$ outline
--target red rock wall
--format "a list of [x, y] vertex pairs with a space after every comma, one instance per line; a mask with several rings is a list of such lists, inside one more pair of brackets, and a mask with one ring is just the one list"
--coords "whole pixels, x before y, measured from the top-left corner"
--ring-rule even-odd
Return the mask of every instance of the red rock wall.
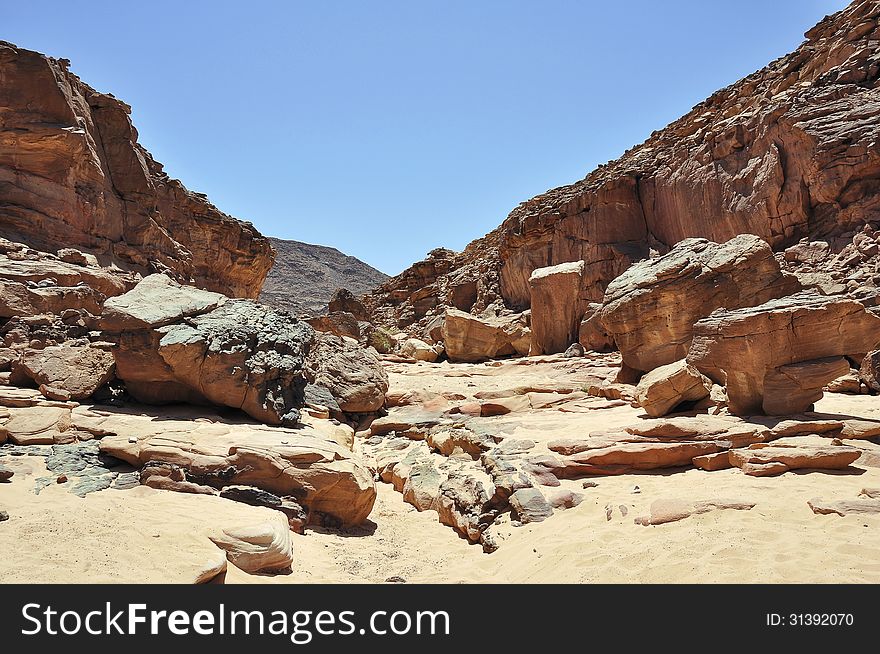
[[[867, 222], [880, 220], [880, 1], [858, 1], [815, 26], [799, 49], [708, 98], [688, 113], [618, 159], [593, 171], [582, 181], [547, 192], [516, 207], [497, 230], [472, 244], [455, 261], [460, 269], [491, 258], [497, 262], [500, 294], [510, 308], [527, 308], [529, 301], [528, 277], [535, 268], [583, 259], [586, 263], [583, 297], [599, 301], [609, 281], [652, 250], [663, 253], [685, 237], [705, 237], [721, 243], [740, 233], [758, 234], [778, 250], [804, 237], [819, 238], [848, 232]], [[396, 292], [397, 279], [411, 284], [414, 276], [407, 272], [385, 284], [373, 302], [390, 305], [393, 298], [397, 315], [412, 309]]]
[[188, 191], [178, 180], [171, 179], [137, 141], [138, 135], [130, 119], [130, 107], [110, 95], [96, 92], [67, 69], [68, 63], [0, 41], [0, 235], [50, 252], [71, 246], [95, 253], [105, 263], [145, 273], [164, 271], [183, 281], [233, 296], [256, 297], [275, 255], [268, 241], [256, 229], [219, 211], [202, 195]]

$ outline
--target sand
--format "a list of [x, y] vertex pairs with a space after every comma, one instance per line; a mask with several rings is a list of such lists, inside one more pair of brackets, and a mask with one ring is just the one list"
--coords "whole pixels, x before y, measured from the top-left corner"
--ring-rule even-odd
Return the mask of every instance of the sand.
[[[411, 583], [559, 582], [566, 583], [839, 583], [880, 582], [880, 515], [815, 515], [806, 504], [809, 499], [855, 499], [862, 488], [880, 488], [880, 468], [856, 465], [839, 472], [799, 471], [768, 478], [747, 477], [737, 469], [709, 472], [693, 469], [592, 478], [597, 487], [582, 489], [583, 480], [563, 480], [561, 486], [586, 496], [578, 507], [558, 511], [544, 522], [514, 527], [507, 515], [495, 532], [501, 547], [489, 555], [438, 522], [434, 511], [417, 512], [390, 485], [378, 483], [378, 500], [367, 524], [348, 531], [312, 528], [293, 538], [295, 562], [289, 575], [250, 575], [223, 561], [224, 555], [205, 535], [212, 529], [259, 518], [262, 510], [213, 497], [188, 495], [143, 488], [99, 491], [81, 499], [53, 486], [36, 496], [31, 491], [34, 478], [46, 473], [40, 458], [6, 456], [2, 461], [17, 471], [11, 483], [0, 485], [0, 508], [9, 511], [10, 520], [0, 524], [0, 582], [202, 581], [213, 575], [227, 583], [381, 583], [396, 577]], [[472, 395], [479, 390], [500, 389], [541, 381], [546, 384], [581, 381], [569, 366], [551, 362], [535, 366], [454, 366], [455, 376], [437, 375], [439, 366], [395, 364], [391, 388], [418, 388]], [[642, 411], [627, 405], [572, 414], [550, 408], [494, 419], [506, 433], [539, 441], [618, 426], [637, 420]], [[654, 527], [635, 523], [657, 499], [699, 501], [721, 499], [756, 503], [752, 510], [717, 510]], [[880, 408], [875, 397], [826, 394], [816, 411], [880, 419]]]

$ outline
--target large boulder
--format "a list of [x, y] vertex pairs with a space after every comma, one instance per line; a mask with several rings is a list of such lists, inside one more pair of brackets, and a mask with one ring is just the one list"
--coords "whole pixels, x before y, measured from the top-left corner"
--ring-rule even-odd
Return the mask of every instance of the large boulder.
[[756, 235], [742, 234], [720, 245], [702, 238], [691, 238], [681, 241], [666, 255], [636, 263], [608, 285], [601, 313], [601, 321], [620, 349], [624, 364], [635, 370], [645, 372], [684, 358], [691, 343], [694, 323], [721, 307], [732, 309], [754, 306], [792, 293], [801, 287], [793, 276], [783, 273], [769, 245]]
[[382, 406], [388, 379], [375, 356], [351, 340], [329, 335], [316, 335], [312, 327], [287, 314], [249, 300], [232, 300], [216, 294], [181, 286], [163, 275], [153, 275], [106, 307], [101, 322], [115, 338], [116, 373], [136, 399], [148, 403], [211, 403], [239, 408], [267, 424], [297, 424], [308, 382], [327, 389], [343, 412], [373, 411]]
[[328, 389], [342, 411], [355, 413], [376, 411], [384, 405], [385, 393], [388, 389], [388, 377], [378, 358], [371, 350], [363, 348], [355, 341], [328, 334], [318, 334], [310, 350], [304, 373], [309, 382]]
[[652, 417], [659, 417], [665, 415], [683, 402], [699, 400], [709, 395], [713, 382], [682, 360], [655, 369], [643, 376], [636, 387], [636, 398], [640, 406]]
[[38, 385], [48, 398], [69, 400], [82, 400], [90, 397], [99, 388], [114, 378], [115, 361], [113, 353], [91, 346], [77, 347], [62, 345], [45, 348], [41, 350], [26, 350], [18, 361], [18, 367]]
[[436, 349], [427, 343], [417, 338], [409, 338], [402, 343], [400, 351], [402, 355], [419, 361], [435, 362], [438, 357], [438, 353]]
[[579, 323], [587, 304], [579, 299], [584, 266], [583, 260], [535, 269], [529, 277], [531, 304], [531, 322], [532, 336], [530, 354], [535, 355], [564, 352], [570, 345], [578, 340]]
[[873, 350], [865, 355], [861, 363], [858, 373], [858, 377], [859, 381], [865, 384], [867, 388], [874, 392], [880, 392], [880, 350]]
[[478, 317], [457, 309], [446, 309], [442, 330], [442, 338], [449, 360], [457, 362], [477, 362], [498, 357], [516, 355], [525, 355], [529, 353], [531, 338], [530, 328], [522, 314], [494, 317]]
[[808, 410], [811, 404], [822, 397], [822, 389], [827, 383], [849, 371], [846, 356], [859, 360], [880, 343], [880, 317], [868, 312], [861, 303], [849, 299], [821, 296], [805, 291], [788, 297], [769, 301], [759, 306], [732, 310], [720, 310], [694, 324], [693, 342], [686, 360], [715, 382], [726, 385], [730, 412], [741, 415], [761, 413], [792, 414]]
[[355, 297], [353, 293], [347, 289], [341, 288], [335, 291], [328, 305], [329, 313], [342, 312], [352, 314], [356, 320], [363, 321], [368, 321], [370, 317], [369, 313], [363, 303]]

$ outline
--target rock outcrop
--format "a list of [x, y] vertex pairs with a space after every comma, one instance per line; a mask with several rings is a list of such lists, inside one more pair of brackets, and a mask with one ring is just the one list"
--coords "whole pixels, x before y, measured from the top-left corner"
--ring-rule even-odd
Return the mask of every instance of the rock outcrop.
[[726, 385], [730, 411], [740, 415], [766, 413], [782, 415], [800, 413], [821, 397], [826, 384], [850, 370], [845, 356], [860, 360], [880, 343], [880, 317], [868, 312], [862, 304], [848, 299], [821, 296], [805, 291], [788, 297], [770, 301], [759, 306], [733, 310], [720, 310], [697, 322], [693, 328], [693, 342], [687, 357], [687, 362], [717, 383]]
[[663, 416], [682, 403], [697, 401], [709, 395], [712, 385], [710, 380], [685, 361], [681, 360], [655, 369], [644, 376], [636, 387], [636, 400], [649, 416], [656, 417]]
[[636, 263], [608, 285], [599, 319], [619, 347], [625, 365], [632, 369], [645, 372], [684, 358], [690, 345], [694, 323], [721, 307], [732, 309], [757, 305], [795, 292], [800, 286], [795, 277], [783, 273], [768, 244], [755, 235], [740, 235], [723, 244], [717, 244], [705, 239], [687, 239], [680, 242], [666, 255]]
[[256, 297], [274, 259], [270, 243], [253, 226], [222, 213], [201, 194], [190, 192], [178, 181], [170, 178], [137, 140], [139, 136], [130, 119], [130, 107], [111, 95], [97, 92], [68, 70], [68, 63], [0, 41], [0, 209], [0, 230], [6, 237], [52, 253], [62, 244], [94, 254], [103, 263], [142, 273], [164, 272], [180, 280], [232, 296]]
[[249, 300], [232, 300], [218, 294], [177, 284], [165, 275], [148, 276], [130, 292], [107, 301], [100, 324], [115, 337], [116, 373], [136, 399], [148, 403], [188, 402], [217, 404], [238, 408], [267, 424], [296, 424], [300, 417], [299, 409], [304, 403], [307, 383], [326, 389], [337, 410], [352, 412], [372, 412], [383, 406], [387, 379], [375, 356], [352, 341], [325, 334], [317, 335], [311, 327], [283, 312], [276, 311]]
[[476, 362], [488, 359], [516, 354], [525, 355], [529, 353], [531, 338], [531, 332], [526, 320], [521, 314], [499, 317], [478, 317], [457, 309], [446, 309], [442, 329], [442, 338], [449, 360], [459, 362]]
[[26, 350], [21, 357], [17, 365], [40, 387], [41, 392], [50, 399], [63, 400], [83, 400], [92, 396], [97, 389], [113, 379], [115, 365], [114, 356], [108, 351], [91, 346], [75, 347], [65, 345], [50, 347], [40, 350]]
[[573, 343], [578, 341], [580, 322], [587, 304], [579, 300], [584, 263], [579, 261], [534, 270], [529, 278], [531, 305], [531, 325], [532, 335], [529, 353], [533, 355], [548, 354], [563, 352]]
[[[806, 31], [806, 40], [795, 51], [710, 96], [687, 113], [617, 159], [598, 167], [581, 181], [549, 191], [519, 205], [496, 230], [470, 244], [462, 253], [445, 255], [441, 261], [419, 263], [388, 282], [368, 300], [378, 314], [399, 325], [409, 325], [437, 306], [452, 306], [448, 284], [462, 277], [476, 283], [475, 314], [500, 299], [513, 310], [528, 309], [530, 298], [529, 277], [534, 269], [584, 260], [583, 298], [600, 302], [608, 283], [637, 261], [663, 253], [685, 238], [698, 237], [721, 243], [743, 233], [755, 234], [779, 252], [803, 239], [826, 241], [837, 253], [854, 240], [866, 222], [876, 223], [880, 202], [880, 149], [880, 103], [876, 99], [880, 76], [875, 44], [880, 35], [876, 2], [859, 0]], [[842, 289], [848, 284], [844, 275], [835, 280]], [[680, 359], [683, 351], [663, 363]]]

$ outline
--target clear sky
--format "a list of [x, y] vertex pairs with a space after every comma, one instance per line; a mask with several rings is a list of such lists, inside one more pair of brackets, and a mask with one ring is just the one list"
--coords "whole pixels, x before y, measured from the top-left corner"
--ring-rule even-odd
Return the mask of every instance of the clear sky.
[[630, 0], [626, 2], [576, 0], [291, 0], [59, 1], [2, 2], [0, 38], [73, 62], [70, 68], [92, 86], [129, 102], [141, 141], [174, 177], [207, 196], [223, 211], [254, 223], [266, 235], [334, 246], [394, 275], [438, 245], [458, 250], [499, 224], [518, 203], [553, 187], [580, 179], [598, 164], [613, 159], [711, 94], [800, 45], [806, 29], [848, 3], [842, 0]]

